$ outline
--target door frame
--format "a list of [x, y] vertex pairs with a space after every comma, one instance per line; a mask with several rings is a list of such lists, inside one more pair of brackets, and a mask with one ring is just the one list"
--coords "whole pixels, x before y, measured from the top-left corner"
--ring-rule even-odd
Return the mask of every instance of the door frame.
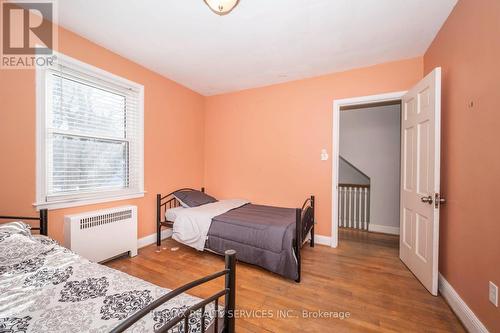
[[331, 247], [337, 248], [338, 244], [338, 191], [339, 167], [340, 143], [340, 111], [341, 107], [385, 102], [401, 100], [408, 91], [397, 91], [388, 93], [341, 99], [337, 99], [333, 101], [333, 126], [332, 149], [332, 214]]

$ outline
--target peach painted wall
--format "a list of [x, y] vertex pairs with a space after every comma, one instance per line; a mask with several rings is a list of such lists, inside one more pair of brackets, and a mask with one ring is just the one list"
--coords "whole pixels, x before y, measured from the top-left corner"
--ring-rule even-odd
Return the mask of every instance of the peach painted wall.
[[[441, 209], [440, 248], [440, 271], [469, 306], [491, 332], [500, 332], [500, 309], [488, 302], [488, 281], [493, 281], [500, 287], [500, 219], [498, 215], [500, 179], [500, 156], [498, 149], [500, 136], [500, 0], [460, 0], [425, 55], [424, 60], [426, 74], [436, 66], [441, 66], [443, 70], [442, 91], [442, 124], [441, 189], [449, 202]], [[474, 102], [474, 107], [468, 107], [468, 102]]]
[[[204, 97], [137, 64], [132, 62], [64, 29], [59, 29], [59, 51], [65, 54], [145, 86], [145, 189], [147, 193], [144, 198], [124, 201], [117, 201], [104, 204], [49, 211], [49, 235], [61, 241], [63, 236], [63, 216], [67, 214], [126, 204], [138, 205], [139, 238], [155, 233], [155, 194], [186, 186], [199, 187], [203, 184]], [[37, 214], [31, 205], [35, 202], [35, 75], [33, 70], [0, 70], [0, 181], [0, 213], [5, 214]], [[179, 137], [183, 138], [182, 145], [176, 141]]]
[[206, 98], [205, 115], [205, 184], [208, 192], [218, 197], [243, 197], [258, 203], [298, 207], [308, 195], [315, 194], [317, 201], [317, 234], [331, 236], [331, 191], [332, 173], [331, 160], [320, 161], [321, 148], [326, 148], [331, 157], [332, 138], [333, 100], [337, 99], [407, 90], [423, 77], [423, 58], [415, 58], [308, 79]]

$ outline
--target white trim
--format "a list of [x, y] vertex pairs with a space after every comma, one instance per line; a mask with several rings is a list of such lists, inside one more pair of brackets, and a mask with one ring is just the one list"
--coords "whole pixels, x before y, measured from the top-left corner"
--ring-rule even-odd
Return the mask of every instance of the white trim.
[[[80, 71], [86, 74], [90, 73], [98, 77], [93, 80], [106, 82], [108, 84], [112, 83], [117, 85], [122, 86], [122, 89], [127, 89], [124, 87], [132, 87], [134, 91], [139, 92], [144, 90], [144, 86], [136, 82], [127, 79], [92, 65], [58, 52], [53, 50], [53, 53], [57, 59], [52, 67], [60, 65], [69, 67], [73, 70]], [[43, 67], [37, 67], [37, 69], [48, 69]], [[104, 81], [100, 78], [104, 78], [110, 81]]]
[[338, 164], [340, 145], [339, 147], [340, 117], [340, 109], [342, 106], [353, 105], [360, 105], [370, 103], [384, 102], [401, 99], [406, 93], [406, 91], [400, 91], [391, 93], [351, 98], [334, 100], [333, 105], [333, 119], [332, 150], [332, 228], [331, 247], [338, 247], [338, 211], [337, 207], [338, 203], [338, 180], [339, 176], [338, 171]]
[[[156, 233], [140, 238], [137, 242], [138, 248], [142, 248], [149, 245], [154, 244], [156, 241], [157, 234]], [[161, 239], [163, 240], [172, 236], [172, 229], [166, 229], [161, 232]]]
[[400, 233], [400, 228], [398, 227], [381, 225], [373, 224], [370, 223], [368, 229], [369, 231], [374, 232], [384, 233], [388, 234], [399, 235]]
[[73, 201], [63, 200], [59, 201], [41, 202], [37, 202], [32, 204], [37, 210], [44, 209], [49, 209], [53, 210], [57, 209], [95, 204], [108, 202], [115, 201], [131, 199], [144, 197], [146, 192], [139, 192], [133, 193], [120, 195], [99, 197], [95, 198], [83, 199], [74, 198]]
[[333, 239], [329, 236], [317, 235], [315, 235], [315, 244], [325, 245], [327, 246], [331, 246], [331, 239]]
[[45, 72], [46, 74], [45, 68], [37, 66], [35, 72], [35, 81], [36, 103], [36, 181], [36, 201], [39, 203], [44, 196], [46, 187], [45, 180], [45, 158], [44, 149], [45, 145], [44, 141], [45, 125]]
[[468, 306], [461, 298], [460, 296], [443, 276], [439, 272], [439, 291], [442, 296], [447, 302], [453, 311], [457, 316], [469, 332], [474, 333], [487, 333], [489, 332], [485, 326]]
[[[144, 86], [109, 72], [60, 53], [53, 50], [53, 53], [56, 58], [54, 65], [49, 67], [37, 66], [35, 76], [36, 106], [36, 202], [32, 204], [38, 209], [56, 209], [86, 205], [121, 200], [144, 197], [144, 189]], [[46, 93], [45, 84], [47, 71], [58, 66], [67, 66], [73, 70], [81, 72], [85, 75], [95, 76], [94, 81], [100, 81], [134, 91], [138, 94], [138, 101], [137, 105], [139, 114], [137, 127], [140, 133], [137, 139], [139, 148], [138, 165], [139, 170], [138, 188], [109, 192], [111, 193], [98, 193], [92, 196], [69, 196], [50, 201], [46, 197], [47, 190], [46, 163], [46, 126], [45, 122], [46, 118]]]

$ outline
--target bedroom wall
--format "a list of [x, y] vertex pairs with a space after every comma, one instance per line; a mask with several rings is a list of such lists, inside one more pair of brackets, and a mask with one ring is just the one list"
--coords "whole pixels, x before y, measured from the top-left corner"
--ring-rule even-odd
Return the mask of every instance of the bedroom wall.
[[206, 98], [205, 117], [205, 184], [207, 192], [221, 198], [234, 197], [243, 197], [258, 203], [298, 207], [308, 195], [315, 194], [317, 201], [317, 233], [326, 236], [331, 235], [331, 199], [332, 161], [320, 161], [321, 148], [326, 148], [331, 157], [332, 137], [333, 100], [337, 99], [399, 91], [408, 89], [422, 78], [423, 68], [422, 58], [414, 58], [297, 81], [209, 97]]
[[500, 226], [498, 212], [500, 177], [500, 155], [498, 151], [500, 120], [499, 106], [500, 102], [500, 2], [496, 0], [460, 0], [424, 56], [425, 74], [437, 66], [442, 66], [442, 140], [441, 167], [441, 189], [448, 201], [441, 209], [440, 240], [440, 271], [461, 297], [491, 332], [500, 332], [500, 309], [488, 302], [488, 280], [500, 287]]
[[[53, 210], [49, 212], [49, 235], [60, 241], [63, 237], [63, 217], [67, 214], [129, 204], [138, 205], [139, 238], [155, 233], [155, 193], [166, 192], [183, 186], [200, 187], [203, 182], [204, 137], [203, 132], [204, 97], [186, 88], [81, 37], [64, 29], [59, 29], [59, 52], [141, 84], [145, 86], [145, 188], [147, 192], [144, 198], [66, 209]], [[37, 214], [32, 205], [35, 201], [35, 76], [33, 70], [0, 70], [0, 155], [2, 159], [0, 165], [0, 213], [5, 214]], [[183, 144], [171, 144], [181, 137]]]

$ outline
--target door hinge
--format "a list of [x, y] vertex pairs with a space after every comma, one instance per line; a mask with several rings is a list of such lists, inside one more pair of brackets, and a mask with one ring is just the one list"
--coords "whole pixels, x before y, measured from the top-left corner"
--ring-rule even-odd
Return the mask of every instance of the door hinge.
[[435, 193], [434, 203], [435, 207], [435, 208], [439, 208], [440, 206], [441, 205], [446, 203], [446, 199], [439, 193]]

